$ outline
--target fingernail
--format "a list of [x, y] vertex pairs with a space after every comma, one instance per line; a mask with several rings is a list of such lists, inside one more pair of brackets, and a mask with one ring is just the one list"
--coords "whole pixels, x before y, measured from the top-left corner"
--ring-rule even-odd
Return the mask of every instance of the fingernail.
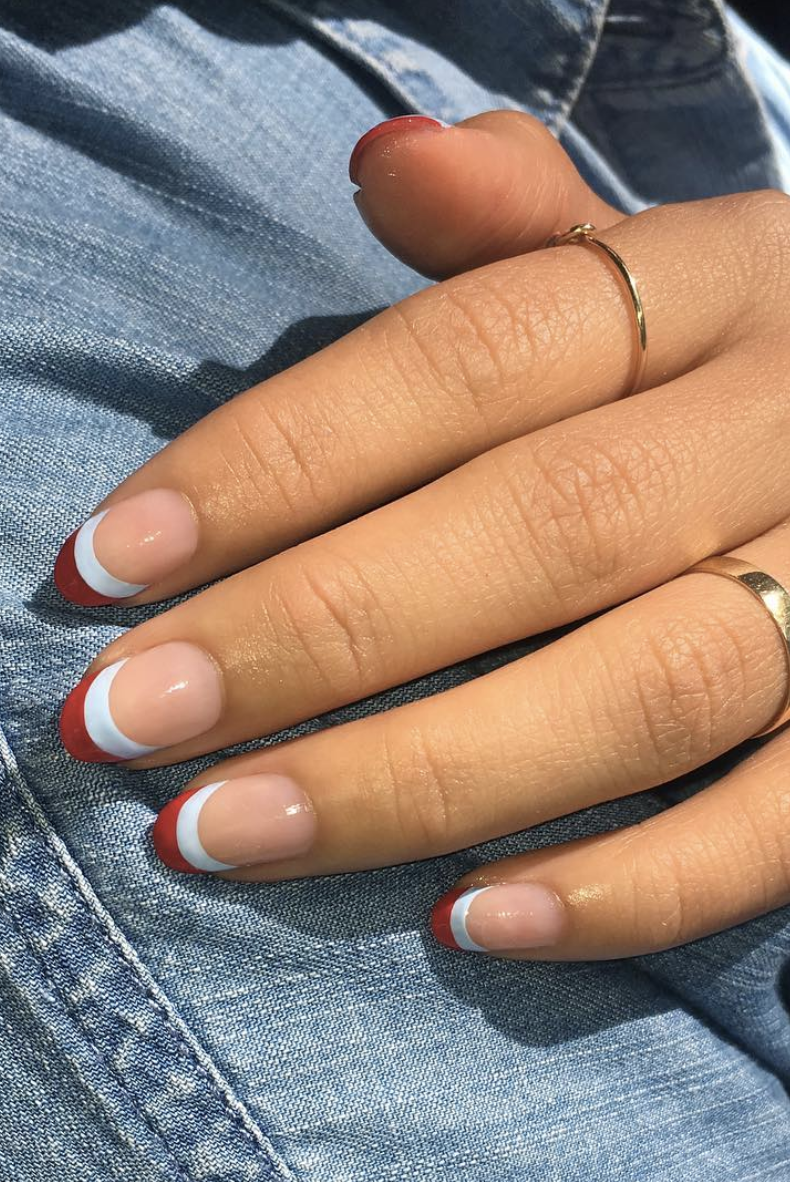
[[551, 890], [537, 883], [511, 883], [450, 891], [437, 901], [431, 916], [431, 929], [437, 941], [453, 949], [480, 952], [529, 949], [553, 945], [560, 939], [566, 925], [566, 912], [558, 896]]
[[152, 839], [159, 858], [172, 869], [188, 872], [210, 872], [280, 860], [306, 853], [314, 841], [316, 820], [310, 801], [302, 789], [288, 776], [277, 774], [260, 774], [222, 781], [186, 791], [169, 803], [159, 814], [153, 828]]
[[368, 145], [377, 139], [405, 130], [433, 129], [438, 130], [452, 126], [440, 120], [420, 115], [403, 115], [382, 122], [367, 131], [357, 142], [352, 151], [349, 162], [349, 178], [355, 185], [360, 185], [359, 176], [360, 163]]
[[185, 642], [171, 642], [150, 649], [136, 656], [120, 660], [80, 682], [67, 697], [60, 718], [61, 739], [68, 752], [77, 759], [89, 762], [112, 762], [133, 759], [186, 740], [209, 730], [219, 719], [222, 705], [219, 673], [204, 650]]
[[171, 489], [154, 489], [136, 495], [94, 515], [68, 538], [56, 559], [54, 577], [57, 588], [66, 599], [82, 606], [101, 606], [138, 594], [188, 560], [196, 551], [198, 540], [198, 526], [189, 504], [181, 493]]

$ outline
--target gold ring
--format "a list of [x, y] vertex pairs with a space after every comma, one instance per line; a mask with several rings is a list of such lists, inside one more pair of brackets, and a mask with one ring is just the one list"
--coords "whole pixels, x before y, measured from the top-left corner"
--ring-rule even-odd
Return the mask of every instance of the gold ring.
[[774, 622], [784, 643], [787, 678], [787, 688], [784, 702], [769, 724], [752, 737], [765, 735], [775, 730], [790, 718], [790, 592], [769, 574], [740, 559], [725, 555], [715, 555], [702, 560], [680, 574], [684, 575], [700, 571], [722, 575], [741, 583], [764, 605]]
[[587, 244], [598, 248], [614, 265], [618, 275], [623, 282], [631, 301], [635, 315], [635, 353], [628, 385], [622, 397], [628, 396], [636, 392], [644, 375], [647, 362], [647, 333], [643, 306], [636, 281], [623, 259], [611, 246], [594, 236], [595, 226], [590, 223], [573, 225], [567, 232], [552, 235], [546, 242], [547, 248], [567, 244]]

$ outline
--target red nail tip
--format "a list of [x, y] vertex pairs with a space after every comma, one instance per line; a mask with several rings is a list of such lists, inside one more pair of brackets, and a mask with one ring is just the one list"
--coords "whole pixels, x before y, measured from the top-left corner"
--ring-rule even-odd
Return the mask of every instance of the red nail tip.
[[167, 804], [158, 814], [151, 833], [153, 845], [160, 860], [171, 869], [187, 873], [200, 873], [202, 872], [184, 859], [179, 850], [176, 831], [178, 817], [183, 805], [200, 788], [196, 787], [182, 793]]
[[441, 896], [432, 909], [430, 923], [432, 933], [437, 940], [444, 945], [455, 950], [461, 950], [454, 937], [450, 925], [450, 919], [453, 907], [458, 898], [466, 892], [468, 888], [462, 887], [453, 889]]
[[109, 755], [94, 744], [87, 731], [84, 719], [84, 704], [88, 690], [98, 673], [81, 680], [68, 695], [62, 708], [59, 723], [60, 736], [64, 747], [71, 756], [84, 762], [119, 762], [116, 756]]
[[349, 177], [352, 183], [359, 185], [358, 175], [361, 158], [370, 143], [383, 136], [393, 134], [401, 129], [410, 130], [424, 128], [443, 129], [444, 125], [440, 121], [426, 116], [413, 115], [396, 117], [382, 122], [367, 131], [358, 141], [352, 151], [349, 162]]
[[102, 606], [117, 602], [110, 598], [99, 595], [83, 580], [77, 569], [74, 552], [75, 540], [79, 530], [75, 530], [65, 542], [56, 559], [54, 570], [54, 582], [61, 595], [70, 602], [80, 606]]

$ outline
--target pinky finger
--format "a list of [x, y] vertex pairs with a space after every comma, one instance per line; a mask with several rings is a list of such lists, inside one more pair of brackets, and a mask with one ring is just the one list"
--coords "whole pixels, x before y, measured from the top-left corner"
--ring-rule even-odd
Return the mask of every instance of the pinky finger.
[[663, 950], [730, 927], [790, 902], [790, 726], [785, 728], [708, 789], [639, 825], [502, 860], [463, 877], [434, 907], [430, 923], [435, 937], [448, 947], [509, 958], [570, 961], [618, 958]]

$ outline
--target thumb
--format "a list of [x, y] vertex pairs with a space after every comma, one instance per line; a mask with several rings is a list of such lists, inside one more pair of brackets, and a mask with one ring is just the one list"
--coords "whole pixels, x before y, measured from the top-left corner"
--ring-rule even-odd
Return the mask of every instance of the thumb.
[[394, 255], [424, 275], [438, 279], [544, 246], [549, 235], [588, 220], [601, 230], [627, 216], [598, 197], [580, 175], [565, 150], [542, 122], [523, 112], [498, 110], [482, 113], [451, 126], [423, 116], [403, 116], [375, 126], [359, 140], [352, 153], [349, 166], [350, 179], [360, 187], [353, 199], [370, 230]]

